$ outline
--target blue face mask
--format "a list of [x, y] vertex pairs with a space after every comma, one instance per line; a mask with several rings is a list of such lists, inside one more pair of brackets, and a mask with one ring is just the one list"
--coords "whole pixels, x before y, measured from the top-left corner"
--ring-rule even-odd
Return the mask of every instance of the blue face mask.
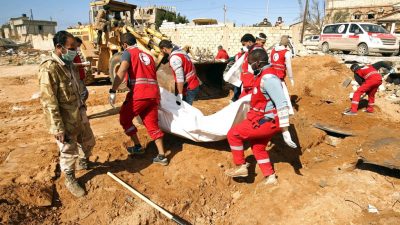
[[63, 48], [67, 50], [68, 51], [64, 54], [62, 54], [62, 59], [67, 62], [72, 62], [76, 56], [77, 55], [77, 51], [67, 49], [63, 47]]

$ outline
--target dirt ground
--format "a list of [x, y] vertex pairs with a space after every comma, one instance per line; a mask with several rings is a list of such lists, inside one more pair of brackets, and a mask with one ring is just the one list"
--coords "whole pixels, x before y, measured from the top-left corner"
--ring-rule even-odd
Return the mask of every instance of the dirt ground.
[[[263, 177], [250, 150], [246, 151], [247, 161], [251, 163], [250, 176], [245, 179], [231, 180], [223, 172], [233, 164], [227, 141], [208, 143], [196, 143], [170, 135], [165, 136], [165, 146], [169, 153], [170, 165], [166, 167], [151, 164], [151, 160], [156, 153], [156, 148], [143, 127], [139, 125], [139, 136], [147, 150], [145, 156], [130, 158], [124, 148], [132, 143], [124, 134], [118, 122], [118, 112], [110, 107], [107, 102], [109, 83], [101, 81], [89, 88], [88, 112], [97, 143], [90, 160], [96, 163], [96, 168], [88, 171], [79, 171], [78, 176], [88, 193], [85, 197], [77, 199], [66, 190], [58, 164], [58, 152], [53, 138], [47, 132], [37, 94], [36, 65], [14, 66], [0, 66], [0, 224], [174, 224], [105, 175], [109, 170], [160, 205], [192, 224], [225, 224], [400, 224], [400, 171], [359, 163], [357, 158], [366, 153], [373, 154], [377, 160], [388, 160], [378, 153], [390, 146], [398, 155], [383, 155], [399, 161], [400, 146], [399, 142], [400, 124], [399, 106], [378, 97], [376, 113], [372, 115], [361, 112], [356, 117], [345, 117], [340, 114], [350, 105], [349, 94], [350, 88], [342, 88], [342, 82], [352, 74], [345, 66], [328, 56], [294, 58], [295, 87], [288, 87], [297, 113], [291, 120], [291, 131], [300, 147], [294, 150], [286, 147], [280, 135], [275, 137], [268, 149], [278, 176], [279, 184], [275, 186], [265, 186], [260, 183]], [[198, 100], [193, 105], [207, 114], [214, 113], [229, 103], [232, 92], [228, 96], [209, 100]], [[331, 125], [353, 132], [355, 136], [343, 138], [332, 138], [322, 131], [313, 127], [316, 122]], [[378, 208], [379, 214], [368, 213], [368, 204]], [[125, 93], [119, 93], [118, 98], [119, 105], [123, 100]]]

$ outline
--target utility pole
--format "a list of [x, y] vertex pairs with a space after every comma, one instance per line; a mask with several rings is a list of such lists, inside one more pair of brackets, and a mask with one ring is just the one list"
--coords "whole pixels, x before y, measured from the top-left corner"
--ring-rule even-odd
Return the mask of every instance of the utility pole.
[[224, 11], [224, 26], [226, 23], [226, 16], [227, 8], [225, 4], [224, 5], [223, 9]]
[[306, 2], [303, 18], [303, 22], [301, 36], [300, 43], [303, 43], [304, 34], [305, 30], [305, 28], [307, 21], [306, 22], [307, 18], [308, 8], [309, 0], [306, 0]]
[[266, 13], [266, 17], [264, 17], [268, 19], [269, 7], [269, 5], [270, 1], [268, 0], [267, 0], [267, 4]]
[[[25, 41], [24, 42], [28, 41], [27, 40], [27, 39], [29, 32], [29, 28], [30, 28], [33, 21], [33, 12], [31, 8], [30, 10], [30, 17], [26, 31]], [[34, 33], [36, 32], [35, 25], [34, 27]]]

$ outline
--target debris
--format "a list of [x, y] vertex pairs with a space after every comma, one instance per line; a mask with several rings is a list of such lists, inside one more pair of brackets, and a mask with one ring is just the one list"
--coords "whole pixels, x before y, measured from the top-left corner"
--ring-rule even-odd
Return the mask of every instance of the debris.
[[225, 166], [221, 163], [216, 164], [219, 166], [217, 167], [223, 168]]
[[233, 201], [235, 201], [241, 197], [241, 192], [240, 191], [236, 191], [236, 192], [232, 194]]
[[392, 137], [388, 137], [365, 143], [361, 148], [370, 150], [368, 151], [357, 152], [359, 159], [364, 163], [376, 165], [386, 167], [390, 169], [400, 169], [400, 138]]
[[352, 83], [352, 79], [350, 78], [346, 78], [346, 80], [342, 83], [342, 87], [346, 88], [347, 87], [351, 84], [349, 83]]
[[326, 188], [324, 187], [328, 186], [327, 181], [325, 180], [320, 180], [319, 185], [321, 188]]
[[9, 55], [11, 55], [15, 54], [15, 53], [14, 49], [10, 48], [12, 49], [9, 49], [5, 52]]
[[335, 137], [333, 136], [327, 135], [325, 138], [325, 143], [331, 146], [336, 147], [342, 140], [342, 138]]
[[20, 106], [13, 106], [11, 111], [13, 112], [16, 111], [20, 111], [24, 110], [24, 107]]
[[37, 93], [34, 93], [31, 97], [32, 101], [33, 100], [40, 98], [40, 92], [35, 92]]
[[322, 130], [328, 133], [328, 135], [333, 134], [331, 135], [338, 136], [355, 136], [352, 132], [344, 130], [340, 128], [329, 125], [319, 123], [315, 123], [314, 126], [314, 127]]
[[368, 204], [368, 212], [371, 213], [379, 213], [377, 208], [374, 206], [370, 204]]

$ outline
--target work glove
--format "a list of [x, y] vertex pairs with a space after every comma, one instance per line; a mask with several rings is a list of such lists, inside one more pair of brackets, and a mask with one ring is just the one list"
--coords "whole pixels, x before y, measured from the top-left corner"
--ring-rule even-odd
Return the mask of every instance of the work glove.
[[176, 97], [176, 104], [180, 106], [182, 104], [183, 98], [183, 94], [178, 94]]
[[116, 93], [109, 93], [109, 102], [112, 107], [115, 108], [116, 97]]
[[284, 131], [283, 133], [282, 131], [282, 135], [285, 142], [289, 147], [293, 148], [297, 148], [297, 145], [292, 141], [291, 136], [289, 131]]
[[294, 80], [292, 79], [290, 80], [292, 87], [294, 87]]

